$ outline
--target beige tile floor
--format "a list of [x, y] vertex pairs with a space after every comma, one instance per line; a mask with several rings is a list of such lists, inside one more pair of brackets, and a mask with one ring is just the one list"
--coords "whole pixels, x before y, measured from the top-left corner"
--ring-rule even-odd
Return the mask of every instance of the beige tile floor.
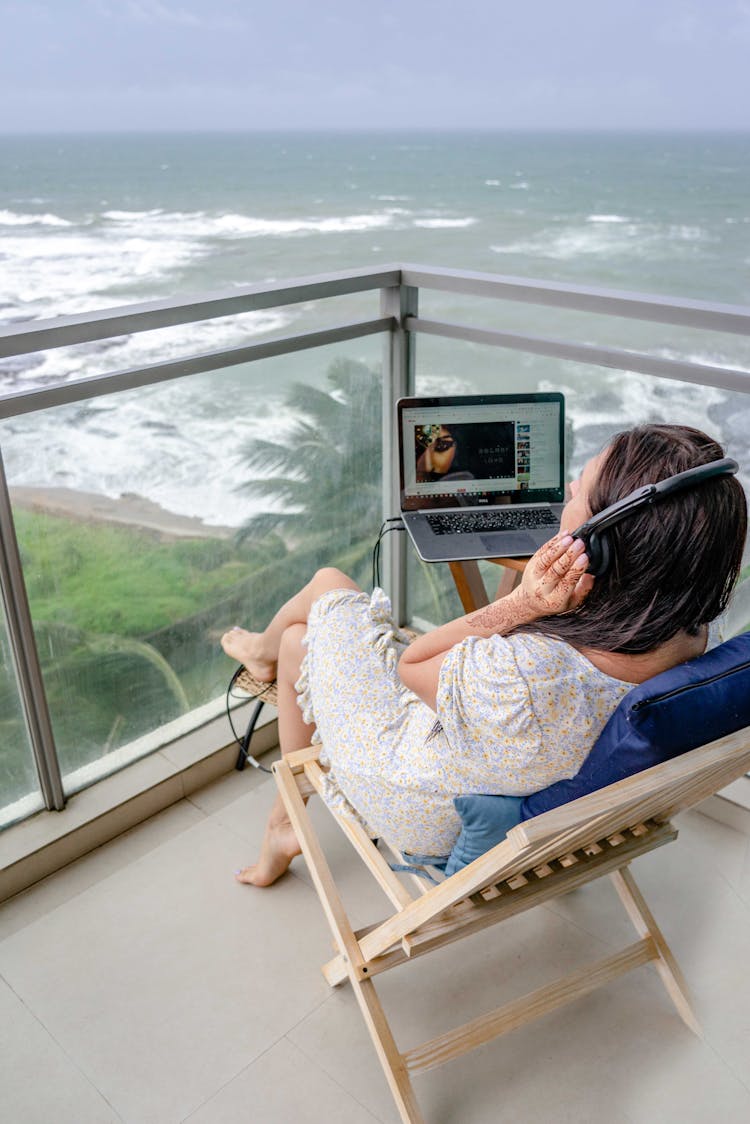
[[[228, 776], [0, 907], [0, 1117], [4, 1124], [178, 1124], [363, 1124], [398, 1120], [350, 991], [330, 991], [317, 969], [330, 956], [330, 940], [303, 862], [270, 891], [259, 891], [234, 884], [232, 871], [254, 856], [271, 792], [271, 783], [250, 772]], [[430, 1124], [493, 1124], [497, 1121], [656, 1124], [750, 1121], [750, 838], [693, 812], [681, 817], [679, 841], [634, 863], [634, 871], [691, 984], [706, 1037], [697, 1040], [678, 1020], [651, 966], [642, 968], [599, 992], [415, 1081], [416, 1092]], [[609, 886], [600, 883], [517, 919], [381, 978], [380, 993], [404, 1049], [634, 938], [628, 922]], [[316, 813], [357, 924], [376, 919], [381, 902], [361, 883], [359, 862], [321, 810]]]

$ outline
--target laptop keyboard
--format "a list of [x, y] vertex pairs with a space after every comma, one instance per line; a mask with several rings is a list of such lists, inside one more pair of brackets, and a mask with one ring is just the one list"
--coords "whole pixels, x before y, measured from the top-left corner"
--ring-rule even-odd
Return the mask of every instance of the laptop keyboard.
[[504, 510], [471, 512], [441, 512], [427, 515], [427, 521], [435, 534], [483, 533], [490, 531], [515, 530], [531, 530], [557, 526], [559, 521], [549, 508], [523, 509], [512, 508]]

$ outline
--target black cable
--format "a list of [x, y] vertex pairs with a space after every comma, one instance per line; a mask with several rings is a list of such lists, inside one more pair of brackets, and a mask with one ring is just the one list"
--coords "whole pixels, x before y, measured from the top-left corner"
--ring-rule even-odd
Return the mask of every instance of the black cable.
[[[248, 761], [256, 768], [271, 775], [271, 770], [256, 760], [249, 752], [244, 740], [240, 738], [233, 724], [230, 707], [230, 697], [239, 699], [245, 696], [232, 695], [231, 691], [238, 677], [243, 671], [245, 667], [241, 666], [234, 671], [227, 688], [225, 701], [227, 719], [234, 738]], [[263, 697], [274, 684], [270, 682], [255, 698], [262, 701]], [[252, 701], [250, 698], [245, 701]]]
[[[390, 532], [395, 530], [400, 531], [405, 530], [401, 517], [393, 517], [395, 518], [386, 519], [381, 525], [377, 539], [373, 548], [372, 561], [372, 586], [374, 588], [380, 584], [380, 548], [383, 538]], [[388, 526], [388, 524], [398, 524], [398, 526]]]
[[400, 532], [405, 530], [405, 526], [402, 525], [398, 526], [393, 526], [386, 529], [378, 544], [376, 566], [375, 584], [379, 586], [381, 585], [380, 576], [380, 556], [381, 552], [380, 548], [380, 544], [387, 534], [395, 531]]
[[372, 587], [373, 589], [380, 585], [380, 548], [383, 540], [390, 531], [395, 531], [396, 527], [387, 527], [384, 522], [380, 528], [380, 532], [377, 543], [374, 547], [372, 562]]

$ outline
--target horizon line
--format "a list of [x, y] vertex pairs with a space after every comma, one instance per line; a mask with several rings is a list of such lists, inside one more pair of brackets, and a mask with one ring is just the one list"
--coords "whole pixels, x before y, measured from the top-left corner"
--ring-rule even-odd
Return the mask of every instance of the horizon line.
[[448, 135], [468, 133], [518, 135], [620, 134], [645, 136], [670, 134], [693, 135], [721, 135], [750, 136], [750, 128], [737, 126], [702, 126], [698, 127], [670, 125], [644, 127], [640, 126], [544, 126], [429, 125], [391, 126], [321, 126], [307, 127], [283, 126], [263, 127], [187, 128], [177, 126], [102, 127], [4, 129], [0, 127], [0, 137], [43, 137], [113, 135], [149, 136], [168, 135], [196, 136], [215, 135], [219, 136], [246, 135], [259, 136], [281, 134], [294, 135], [369, 134], [387, 134], [396, 135], [423, 133]]

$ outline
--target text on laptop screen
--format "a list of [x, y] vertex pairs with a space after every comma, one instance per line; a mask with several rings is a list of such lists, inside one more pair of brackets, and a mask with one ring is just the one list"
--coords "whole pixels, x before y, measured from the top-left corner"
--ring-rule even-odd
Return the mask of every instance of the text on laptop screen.
[[406, 507], [453, 501], [472, 504], [486, 502], [533, 502], [538, 499], [563, 498], [552, 494], [561, 488], [561, 401], [555, 395], [552, 400], [532, 401], [484, 402], [479, 401], [405, 404], [401, 414], [403, 498]]

